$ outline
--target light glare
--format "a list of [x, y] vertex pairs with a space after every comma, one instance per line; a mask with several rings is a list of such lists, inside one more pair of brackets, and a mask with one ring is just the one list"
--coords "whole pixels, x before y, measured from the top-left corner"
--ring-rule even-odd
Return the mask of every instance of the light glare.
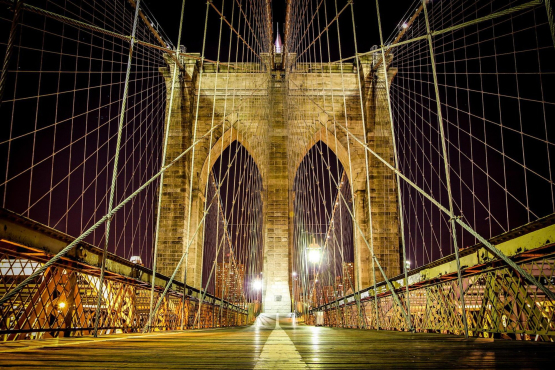
[[308, 253], [308, 258], [310, 262], [315, 263], [319, 262], [320, 258], [320, 251], [317, 249], [310, 249]]
[[258, 279], [254, 281], [252, 285], [253, 287], [253, 289], [258, 291], [262, 289], [262, 281]]

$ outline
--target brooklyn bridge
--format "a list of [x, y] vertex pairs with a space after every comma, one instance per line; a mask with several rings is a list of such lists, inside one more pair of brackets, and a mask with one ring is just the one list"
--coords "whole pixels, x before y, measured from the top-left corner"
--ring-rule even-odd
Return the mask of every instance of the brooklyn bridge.
[[225, 368], [258, 369], [334, 368], [553, 368], [555, 328], [555, 164], [555, 24], [551, 0], [181, 0], [0, 0], [0, 239], [0, 368]]

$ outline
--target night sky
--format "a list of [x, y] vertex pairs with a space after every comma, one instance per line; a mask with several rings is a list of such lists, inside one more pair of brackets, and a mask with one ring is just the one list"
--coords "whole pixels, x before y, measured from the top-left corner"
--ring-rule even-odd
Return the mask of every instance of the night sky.
[[[371, 0], [355, 0], [355, 19], [357, 30], [359, 52], [368, 51], [374, 45], [380, 45], [375, 6], [375, 2]], [[206, 8], [206, 2], [197, 0], [188, 0], [186, 4], [182, 39], [189, 52], [200, 52], [202, 48], [202, 40], [204, 32], [204, 20]], [[179, 22], [181, 1], [175, 0], [171, 2], [152, 0], [143, 0], [172, 42], [176, 45]], [[381, 1], [380, 8], [383, 30], [385, 40], [395, 30], [403, 14], [414, 1], [410, 0], [399, 0], [397, 1]], [[272, 5], [274, 32], [276, 25], [279, 21], [282, 38], [286, 5], [285, 0], [273, 0]], [[346, 12], [340, 17], [342, 32], [346, 31], [344, 39], [352, 38], [352, 33], [347, 33], [351, 27], [351, 17], [350, 12]], [[216, 41], [207, 44], [207, 55], [215, 56], [217, 49]], [[218, 27], [210, 27], [208, 40], [217, 40]], [[332, 18], [334, 11], [334, 0], [326, 0], [328, 8], [328, 18]], [[351, 43], [346, 43], [344, 52], [347, 57], [355, 54]], [[221, 0], [215, 0], [214, 4], [221, 10]], [[344, 6], [344, 0], [338, 0], [338, 6]], [[211, 11], [209, 16], [214, 20], [215, 12]], [[332, 29], [332, 36], [336, 31]], [[230, 2], [225, 5], [230, 7]]]
[[[553, 177], [555, 101], [555, 54], [543, 5], [524, 12], [435, 37], [434, 44], [452, 175], [456, 211], [483, 236], [490, 237], [554, 212]], [[3, 175], [0, 190], [4, 207], [74, 236], [78, 235], [105, 214], [128, 51], [127, 41], [70, 26], [31, 12], [24, 12], [9, 67], [5, 96], [0, 109], [0, 171]], [[447, 197], [441, 158], [436, 105], [427, 42], [421, 41], [396, 48], [392, 66], [398, 70], [391, 89], [392, 105], [402, 172], [446, 206]], [[160, 51], [137, 45], [135, 51], [116, 195], [116, 205], [158, 170], [161, 160], [161, 146], [166, 99], [165, 84], [158, 69], [167, 66]], [[446, 217], [403, 184], [403, 200], [411, 258], [421, 265], [453, 252]], [[110, 250], [122, 256], [140, 255], [150, 265], [157, 187], [156, 183], [116, 215], [112, 227]], [[127, 1], [101, 2], [74, 1], [70, 4], [60, 0], [28, 0], [30, 4], [126, 35], [130, 34], [133, 10]], [[509, 5], [524, 3], [519, 0], [505, 2], [477, 0], [461, 9], [452, 7], [460, 2], [434, 0], [430, 4], [433, 29], [438, 29], [489, 14]], [[358, 52], [367, 51], [380, 43], [374, 0], [354, 0]], [[190, 53], [201, 53], [207, 2], [187, 0], [182, 42]], [[177, 43], [181, 1], [143, 0], [173, 45]], [[384, 38], [397, 33], [408, 9], [414, 9], [415, 1], [385, 1], [380, 2]], [[354, 55], [351, 15], [347, 10], [340, 18], [342, 57]], [[206, 57], [217, 59], [218, 16], [210, 9]], [[4, 55], [12, 12], [3, 4], [0, 10], [0, 55]], [[274, 28], [278, 22], [283, 35], [286, 1], [274, 1], [272, 9]], [[405, 37], [417, 37], [425, 34], [421, 15]], [[335, 25], [330, 36], [332, 62], [339, 58]], [[86, 240], [102, 247], [104, 229], [102, 225]], [[157, 43], [143, 23], [137, 38]], [[335, 13], [335, 0], [325, 0], [329, 20]], [[474, 244], [475, 239], [461, 234], [461, 248]], [[227, 57], [228, 42], [223, 42], [221, 55]], [[225, 16], [231, 15], [231, 2], [226, 1]], [[221, 0], [213, 2], [220, 9]], [[338, 0], [340, 8], [347, 2]]]

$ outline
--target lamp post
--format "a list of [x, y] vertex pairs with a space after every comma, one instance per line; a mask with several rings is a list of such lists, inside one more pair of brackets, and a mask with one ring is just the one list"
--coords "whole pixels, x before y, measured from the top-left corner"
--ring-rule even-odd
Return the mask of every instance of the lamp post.
[[295, 289], [297, 273], [296, 272], [292, 272], [292, 293], [293, 311], [293, 319], [295, 319], [296, 315], [296, 302]]
[[313, 263], [314, 288], [314, 297], [316, 300], [316, 265], [319, 261], [320, 263], [321, 253], [321, 248], [316, 242], [315, 237], [313, 237], [313, 243], [308, 246], [307, 249], [307, 255], [309, 262]]
[[314, 237], [313, 239], [313, 243], [308, 246], [307, 248], [308, 258], [310, 262], [314, 263], [314, 267], [320, 260], [321, 254], [321, 248], [316, 242]]

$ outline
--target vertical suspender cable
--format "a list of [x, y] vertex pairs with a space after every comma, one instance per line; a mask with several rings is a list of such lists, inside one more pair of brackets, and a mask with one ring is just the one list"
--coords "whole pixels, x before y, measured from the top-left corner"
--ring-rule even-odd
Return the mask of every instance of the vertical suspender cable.
[[[340, 68], [342, 88], [344, 109], [346, 127], [348, 127], [347, 105], [345, 88], [344, 77], [343, 65], [341, 62]], [[355, 297], [359, 316], [359, 320], [361, 319], [360, 300], [360, 296], [355, 293], [360, 290], [359, 281], [359, 275], [355, 279], [355, 287], [354, 285], [353, 290]], [[339, 22], [338, 18], [340, 14], [338, 11], [337, 0], [335, 0], [336, 22], [337, 29], [338, 35], [338, 43], [339, 55], [340, 59], [342, 58], [341, 45]], [[347, 134], [347, 146], [349, 162], [349, 178], [353, 181], [351, 153], [350, 145], [349, 134]], [[357, 223], [356, 218], [356, 208], [354, 204], [355, 199], [354, 188], [354, 182], [351, 186], [351, 194], [353, 202], [353, 208], [352, 212], [353, 222]], [[353, 240], [355, 256], [358, 254], [357, 249], [357, 244], [361, 243], [356, 243], [356, 237], [354, 236]], [[363, 326], [365, 326], [363, 320], [362, 322]], [[347, 202], [345, 202], [347, 207], [348, 207]]]
[[0, 80], [0, 105], [2, 104], [6, 83], [7, 77], [7, 73], [10, 60], [13, 49], [13, 44], [14, 44], [21, 11], [23, 0], [16, 0], [13, 17], [8, 40], [6, 51], [1, 73]]
[[[154, 245], [153, 257], [151, 289], [149, 316], [152, 314], [154, 299], [155, 281], [156, 277], [157, 257], [158, 245], [159, 237], [160, 219], [163, 188], [164, 174], [162, 173], [159, 182], [159, 189], [157, 211], [156, 227]], [[163, 168], [165, 165], [166, 154], [173, 106], [175, 84], [178, 73], [178, 65], [176, 61], [174, 68], [172, 78], [170, 97], [165, 130], [165, 134], [163, 146], [161, 167]], [[176, 52], [176, 59], [179, 60], [182, 30], [184, 15], [184, 9], [186, 0], [183, 0], [182, 3], [180, 23], [179, 27], [177, 47]], [[185, 290], [184, 293], [184, 297], [186, 293]]]
[[551, 4], [551, 0], [544, 0], [549, 25], [552, 38], [553, 42], [555, 48], [555, 23], [553, 13], [553, 9]]
[[[193, 136], [193, 142], [196, 141], [198, 122], [200, 99], [201, 90], [204, 67], [204, 63], [206, 43], [207, 29], [209, 9], [211, 4], [211, 0], [207, 0], [204, 30], [203, 43], [199, 69], [199, 75], [198, 88], [195, 117]], [[195, 148], [193, 148], [192, 152], [190, 169], [189, 174], [190, 179], [189, 184], [188, 215], [187, 219], [186, 238], [185, 240], [189, 241], [191, 221], [193, 184], [194, 170]], [[185, 264], [183, 276], [183, 280], [184, 284], [187, 284], [187, 276], [188, 258], [189, 248], [192, 243], [189, 242], [184, 253], [185, 259]]]
[[438, 123], [440, 131], [443, 158], [448, 196], [450, 217], [451, 230], [457, 266], [457, 276], [460, 293], [460, 297], [462, 308], [462, 314], [465, 336], [468, 339], [468, 328], [464, 295], [464, 288], [462, 284], [462, 280], [460, 266], [460, 262], [457, 238], [456, 229], [455, 217], [453, 205], [452, 193], [450, 177], [450, 168], [448, 158], [444, 128], [443, 118], [441, 108], [441, 103], [438, 85], [436, 67], [431, 32], [429, 23], [428, 12], [426, 4], [426, 0], [422, 0], [425, 18], [428, 44], [429, 48], [432, 71], [437, 107]]
[[[367, 151], [364, 151], [366, 176], [366, 180], [368, 212], [368, 227], [370, 242], [370, 251], [372, 255], [372, 277], [374, 289], [374, 301], [376, 320], [376, 327], [379, 331], [377, 288], [376, 283], [375, 266], [374, 247], [373, 224], [369, 174], [369, 163]], [[360, 62], [358, 57], [355, 58], [357, 69], [357, 83], [359, 92], [362, 123], [364, 140], [364, 143], [367, 144], [367, 137], [365, 113], [364, 106], [362, 88], [360, 78]], [[350, 2], [351, 8], [355, 55], [358, 55], [358, 48], [356, 34], [356, 29], [354, 13], [354, 7], [353, 2]], [[408, 328], [410, 328], [410, 305], [407, 304], [408, 320]], [[408, 301], [408, 291], [407, 293], [407, 303]]]
[[[406, 246], [404, 226], [404, 216], [403, 212], [401, 188], [399, 174], [396, 179], [397, 185], [398, 207], [401, 239], [403, 251], [403, 259], [402, 264], [405, 276], [407, 311], [407, 322], [409, 330], [413, 330], [410, 311], [410, 303], [408, 283], [408, 275], [406, 263]], [[387, 63], [384, 48], [382, 51], [382, 62], [384, 77], [384, 81], [388, 106], [388, 110], [391, 130], [392, 138], [392, 144], [394, 153], [395, 167], [398, 171], [399, 167], [399, 163], [396, 145], [396, 138], [394, 129], [391, 105], [390, 90], [389, 82], [387, 72]], [[376, 9], [377, 13], [380, 39], [380, 43], [383, 47], [383, 37], [379, 7], [379, 0], [376, 0]]]
[[[135, 42], [135, 37], [140, 7], [140, 0], [138, 0], [135, 7], [135, 12], [131, 38], [130, 42], [128, 59], [125, 82], [124, 83], [124, 91], [122, 99], [122, 104], [120, 112], [120, 117], [117, 136], [116, 151], [114, 157], [114, 164], [113, 168], [108, 209], [108, 214], [112, 211], [116, 185], [117, 181], [118, 163], [123, 125], [124, 123], [129, 84], [132, 62], [133, 50]], [[101, 276], [100, 274], [94, 329], [94, 337], [97, 337], [98, 333], [98, 327], [100, 316], [100, 311], [102, 299], [106, 260], [107, 256], [107, 251], [109, 240], [110, 226], [112, 218], [111, 215], [106, 221], [105, 241], [102, 258]]]
[[[210, 179], [212, 173], [211, 164], [213, 134], [212, 130], [214, 126], [215, 112], [216, 106], [220, 58], [223, 17], [220, 17], [219, 37], [218, 42], [218, 46], [214, 87], [214, 97], [211, 117], [211, 131], [208, 149], [208, 167], [206, 177], [206, 182], [207, 186], [205, 192], [207, 199], [208, 197], [208, 191]], [[197, 313], [197, 317], [200, 317], [203, 302], [205, 298], [214, 269], [217, 264], [217, 261], [220, 248], [218, 245], [216, 252], [216, 257], [206, 284], [205, 288], [202, 292]], [[216, 199], [218, 203], [218, 207], [216, 209], [217, 214], [216, 235], [218, 235], [219, 229], [219, 214], [220, 216], [219, 207], [220, 203], [219, 198], [219, 189], [216, 187]], [[222, 5], [221, 12], [223, 15], [225, 2], [222, 0]], [[200, 320], [198, 320], [199, 328], [200, 330]], [[199, 94], [201, 87], [199, 84]], [[191, 180], [193, 175], [191, 171]], [[223, 117], [225, 123], [225, 116], [224, 118]], [[202, 281], [200, 283], [202, 286]], [[217, 237], [216, 242], [217, 244]], [[194, 322], [193, 327], [194, 329]]]

